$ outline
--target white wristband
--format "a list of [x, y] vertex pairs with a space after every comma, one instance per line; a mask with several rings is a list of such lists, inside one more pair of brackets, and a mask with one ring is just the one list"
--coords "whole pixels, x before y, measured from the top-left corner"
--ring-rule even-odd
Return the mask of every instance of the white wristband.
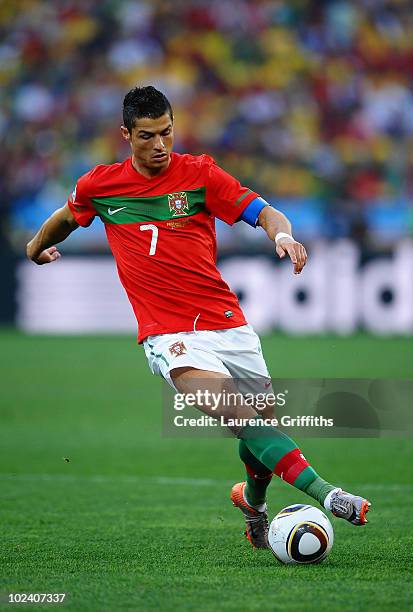
[[289, 234], [284, 232], [280, 232], [276, 234], [275, 239], [275, 243], [276, 243], [282, 238], [290, 238], [293, 240], [294, 240], [292, 236]]

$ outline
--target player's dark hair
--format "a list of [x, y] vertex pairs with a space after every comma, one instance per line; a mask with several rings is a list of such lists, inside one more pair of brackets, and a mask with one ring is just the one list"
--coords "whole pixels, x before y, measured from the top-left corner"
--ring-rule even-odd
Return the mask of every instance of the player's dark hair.
[[126, 94], [123, 104], [123, 123], [131, 134], [134, 126], [135, 119], [143, 117], [147, 117], [155, 120], [168, 112], [173, 122], [173, 113], [171, 105], [165, 95], [152, 86], [135, 87]]

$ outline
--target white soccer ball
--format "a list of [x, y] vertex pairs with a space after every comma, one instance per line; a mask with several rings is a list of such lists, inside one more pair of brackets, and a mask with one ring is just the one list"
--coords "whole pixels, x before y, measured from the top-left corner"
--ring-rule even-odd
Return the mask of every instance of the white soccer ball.
[[286, 564], [301, 564], [318, 563], [325, 559], [332, 549], [334, 538], [333, 528], [328, 518], [321, 510], [310, 505], [295, 504], [282, 509], [275, 517], [270, 525], [268, 539], [271, 550], [278, 560]]

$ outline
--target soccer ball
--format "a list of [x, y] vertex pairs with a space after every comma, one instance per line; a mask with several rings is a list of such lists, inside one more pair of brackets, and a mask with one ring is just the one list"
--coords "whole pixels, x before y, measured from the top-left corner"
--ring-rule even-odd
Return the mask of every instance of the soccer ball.
[[268, 539], [271, 550], [278, 560], [286, 564], [301, 564], [318, 563], [325, 559], [331, 551], [334, 539], [334, 534], [332, 526], [326, 515], [321, 510], [309, 505], [295, 504], [282, 509], [275, 517], [270, 525]]

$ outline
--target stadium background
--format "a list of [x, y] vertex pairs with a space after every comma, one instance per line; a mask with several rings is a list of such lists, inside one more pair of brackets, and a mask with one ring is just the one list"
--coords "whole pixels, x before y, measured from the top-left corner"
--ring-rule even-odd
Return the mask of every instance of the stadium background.
[[[413, 597], [407, 585], [411, 548], [412, 454], [410, 440], [305, 440], [305, 450], [323, 475], [371, 496], [377, 509], [369, 531], [358, 534], [334, 522], [337, 541], [328, 565], [295, 574], [242, 546], [239, 521], [227, 504], [228, 485], [241, 474], [233, 444], [227, 440], [168, 440], [160, 434], [160, 382], [150, 376], [141, 350], [134, 345], [135, 325], [106, 246], [101, 222], [75, 232], [62, 247], [64, 257], [56, 264], [39, 268], [24, 260], [25, 244], [44, 219], [67, 199], [78, 177], [98, 163], [113, 163], [130, 154], [119, 137], [122, 97], [134, 84], [153, 84], [169, 95], [176, 117], [176, 150], [212, 154], [221, 165], [291, 217], [295, 236], [307, 245], [311, 261], [299, 279], [292, 276], [287, 262], [277, 263], [263, 233], [239, 223], [232, 229], [218, 222], [220, 265], [257, 329], [264, 333], [263, 348], [274, 377], [412, 378], [413, 288], [412, 203], [413, 187], [413, 17], [409, 0], [290, 0], [75, 1], [6, 0], [0, 3], [0, 197], [1, 345], [1, 481], [3, 522], [5, 526], [1, 590], [68, 590], [73, 609], [235, 609], [234, 592], [247, 609], [302, 609], [312, 609], [341, 609], [343, 588], [352, 609], [408, 608]], [[279, 483], [270, 494], [271, 510], [305, 498]]]
[[[28, 265], [17, 273], [14, 291], [11, 261], [22, 256], [26, 241], [53, 210], [65, 202], [78, 177], [98, 163], [113, 163], [130, 154], [119, 133], [123, 95], [135, 83], [153, 83], [171, 98], [176, 117], [176, 151], [210, 152], [225, 169], [291, 216], [296, 237], [332, 265], [323, 271], [314, 257], [315, 268], [298, 280], [278, 275], [265, 303], [259, 298], [268, 277], [268, 267], [261, 257], [242, 271], [239, 257], [272, 253], [264, 234], [239, 223], [234, 229], [218, 223], [220, 255], [233, 259], [224, 269], [231, 284], [242, 295], [249, 319], [262, 332], [278, 326], [287, 331], [354, 331], [360, 325], [381, 333], [413, 332], [413, 250], [408, 240], [412, 233], [413, 156], [412, 31], [410, 3], [401, 1], [329, 2], [216, 1], [172, 2], [44, 2], [25, 0], [0, 4], [2, 36], [1, 49], [0, 176], [4, 274], [9, 277], [9, 300], [3, 295], [2, 318], [15, 319], [23, 328], [36, 331], [133, 330], [133, 317], [117, 286], [113, 265], [100, 259], [100, 267], [81, 259], [74, 274], [68, 254], [107, 254], [103, 227], [98, 219], [89, 230], [79, 230], [66, 242], [60, 269], [38, 271]], [[403, 240], [395, 268], [374, 264], [360, 279], [359, 264], [379, 255], [388, 262]], [[344, 281], [331, 291], [340, 304], [334, 305], [326, 287], [339, 277]], [[270, 300], [288, 294], [287, 304], [276, 304]], [[94, 312], [88, 320], [80, 321], [76, 313]], [[294, 330], [294, 323], [302, 313], [303, 329]], [[329, 320], [341, 309], [340, 322]], [[349, 301], [350, 294], [358, 297], [360, 304]], [[327, 248], [338, 241], [339, 251]]]

